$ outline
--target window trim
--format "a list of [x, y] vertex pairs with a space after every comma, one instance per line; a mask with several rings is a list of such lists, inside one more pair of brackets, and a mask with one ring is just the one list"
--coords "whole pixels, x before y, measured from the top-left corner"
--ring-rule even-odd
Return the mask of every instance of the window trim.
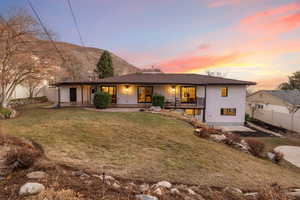
[[[152, 103], [152, 102], [153, 98], [152, 100], [153, 92], [153, 86], [137, 86], [137, 102], [140, 103]], [[140, 95], [140, 90], [139, 89], [143, 87], [146, 88], [146, 87], [151, 88], [151, 101], [149, 102], [146, 101], [146, 96], [150, 96], [149, 95], [145, 95], [145, 97], [144, 101], [141, 102], [139, 97]]]
[[[237, 112], [237, 109], [235, 108], [221, 108], [220, 111], [220, 115], [223, 116], [236, 116]], [[228, 109], [232, 110], [230, 109], [234, 110], [234, 114], [226, 114], [224, 113], [225, 109], [230, 110]]]
[[[180, 86], [180, 103], [185, 104], [196, 104], [197, 102], [197, 86]], [[188, 102], [182, 101], [182, 89], [184, 88], [194, 88], [195, 90], [195, 102], [190, 102], [186, 101]]]
[[[220, 92], [221, 90], [221, 95], [219, 96], [224, 97], [228, 97], [229, 95], [229, 90], [228, 86], [224, 87], [221, 87]], [[223, 96], [222, 89], [226, 88], [224, 89], [226, 89], [226, 96]]]

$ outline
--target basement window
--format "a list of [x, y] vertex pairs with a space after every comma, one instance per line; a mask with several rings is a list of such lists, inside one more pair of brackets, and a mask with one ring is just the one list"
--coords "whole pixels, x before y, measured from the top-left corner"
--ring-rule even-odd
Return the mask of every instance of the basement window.
[[221, 115], [230, 116], [236, 116], [236, 108], [221, 108]]

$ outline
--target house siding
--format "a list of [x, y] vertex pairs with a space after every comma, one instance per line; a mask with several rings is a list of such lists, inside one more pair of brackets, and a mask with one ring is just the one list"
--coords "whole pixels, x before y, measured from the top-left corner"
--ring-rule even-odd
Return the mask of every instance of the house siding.
[[[207, 86], [206, 97], [206, 110], [205, 115], [206, 123], [212, 125], [243, 125], [245, 118], [245, 112], [246, 90], [246, 86], [228, 86], [228, 97], [221, 97], [221, 89], [224, 85], [218, 86]], [[236, 108], [236, 116], [227, 116], [221, 115], [221, 108]]]

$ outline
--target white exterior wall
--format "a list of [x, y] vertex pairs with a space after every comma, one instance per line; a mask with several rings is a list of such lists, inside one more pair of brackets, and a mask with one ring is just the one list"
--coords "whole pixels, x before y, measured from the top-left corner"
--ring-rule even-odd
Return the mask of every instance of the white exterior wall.
[[[221, 89], [224, 85], [218, 86], [207, 86], [206, 97], [206, 108], [205, 115], [206, 123], [213, 125], [241, 125], [244, 123], [245, 115], [246, 93], [246, 86], [228, 86], [228, 97], [221, 97]], [[236, 116], [231, 116], [221, 115], [221, 108], [236, 108]]]
[[61, 87], [60, 88], [60, 102], [63, 103], [70, 103], [70, 88], [76, 88], [77, 90], [76, 89], [77, 96], [76, 103], [80, 103], [82, 102], [81, 91], [81, 86], [63, 86]]
[[[21, 85], [17, 85], [17, 86], [14, 92], [13, 91], [12, 99], [24, 98], [28, 98], [29, 97], [29, 93], [28, 88], [25, 87]], [[36, 97], [40, 97], [45, 96], [45, 91], [46, 93], [47, 86], [43, 86], [38, 89], [39, 91], [39, 92], [36, 96]]]
[[117, 104], [137, 104], [137, 86], [135, 85], [129, 85], [128, 90], [127, 92], [126, 89], [126, 85], [118, 85], [117, 88]]

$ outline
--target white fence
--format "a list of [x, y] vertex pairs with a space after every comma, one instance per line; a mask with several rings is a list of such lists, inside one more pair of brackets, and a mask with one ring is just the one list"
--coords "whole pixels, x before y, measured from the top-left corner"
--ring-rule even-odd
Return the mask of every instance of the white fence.
[[[298, 111], [297, 114], [290, 114], [276, 111], [272, 110], [255, 110], [252, 117], [259, 120], [264, 122], [275, 126], [280, 127], [300, 133], [300, 116]], [[251, 114], [248, 110], [248, 114], [252, 115]]]

